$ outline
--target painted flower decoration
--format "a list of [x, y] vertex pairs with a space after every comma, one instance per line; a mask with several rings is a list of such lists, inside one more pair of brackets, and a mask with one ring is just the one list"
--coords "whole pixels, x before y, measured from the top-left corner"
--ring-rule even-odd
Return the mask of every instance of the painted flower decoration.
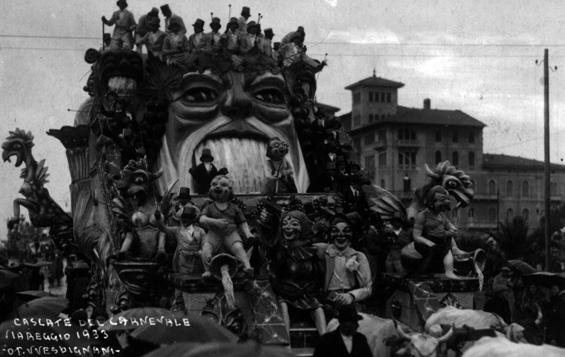
[[354, 272], [358, 270], [360, 265], [358, 261], [356, 256], [353, 256], [346, 261], [346, 269], [350, 271], [350, 272]]

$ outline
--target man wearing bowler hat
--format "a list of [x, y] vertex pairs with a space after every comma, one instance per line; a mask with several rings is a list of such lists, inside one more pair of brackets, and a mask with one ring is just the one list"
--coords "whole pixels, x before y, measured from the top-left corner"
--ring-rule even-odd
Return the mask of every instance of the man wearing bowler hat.
[[358, 321], [364, 318], [356, 312], [354, 305], [345, 305], [339, 309], [338, 318], [339, 326], [335, 331], [329, 332], [321, 336], [314, 351], [313, 357], [371, 357], [372, 355], [369, 345], [365, 336], [357, 331], [359, 325]]
[[197, 19], [193, 25], [194, 33], [189, 36], [188, 43], [188, 51], [191, 52], [198, 49], [204, 48], [206, 44], [204, 32], [204, 26], [205, 22], [201, 19]]
[[209, 190], [211, 181], [215, 176], [220, 175], [227, 175], [227, 169], [223, 168], [219, 170], [212, 164], [214, 158], [211, 153], [211, 150], [207, 148], [203, 148], [200, 159], [201, 163], [195, 167], [191, 168], [189, 171], [192, 176], [194, 180], [195, 191], [199, 194], [207, 194]]
[[104, 16], [102, 16], [102, 22], [108, 26], [114, 26], [114, 29], [110, 46], [110, 50], [114, 51], [115, 50], [126, 49], [131, 50], [133, 41], [132, 32], [136, 27], [136, 23], [133, 14], [129, 11], [125, 9], [128, 7], [126, 0], [118, 0], [116, 3], [120, 10], [114, 12], [112, 16], [109, 20]]

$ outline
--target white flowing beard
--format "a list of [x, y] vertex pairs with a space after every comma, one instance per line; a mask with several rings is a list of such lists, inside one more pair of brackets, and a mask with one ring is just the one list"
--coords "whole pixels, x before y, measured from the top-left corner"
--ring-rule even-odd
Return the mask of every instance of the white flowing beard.
[[[199, 164], [199, 159], [203, 148], [210, 149], [214, 158], [214, 164], [218, 170], [224, 167], [228, 169], [228, 176], [232, 180], [234, 193], [243, 194], [260, 193], [267, 177], [271, 175], [271, 171], [266, 154], [268, 142], [253, 138], [217, 137], [205, 139], [208, 135], [229, 122], [229, 118], [220, 118], [190, 134], [188, 139], [177, 145], [176, 166], [170, 154], [166, 136], [164, 137], [159, 160], [159, 167], [164, 170], [159, 183], [161, 192], [166, 191], [172, 183], [178, 179], [179, 186], [187, 186], [196, 191], [192, 177], [189, 173], [189, 169]], [[307, 171], [298, 140], [294, 131], [286, 135], [255, 118], [247, 118], [247, 123], [257, 129], [269, 138], [279, 137], [289, 143], [289, 153], [286, 157], [292, 166], [294, 179], [298, 192], [302, 193], [306, 192], [309, 182]]]

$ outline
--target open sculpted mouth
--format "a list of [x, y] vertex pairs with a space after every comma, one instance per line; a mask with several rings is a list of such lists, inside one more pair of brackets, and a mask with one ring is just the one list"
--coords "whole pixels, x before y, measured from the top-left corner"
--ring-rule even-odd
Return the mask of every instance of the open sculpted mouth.
[[193, 153], [192, 162], [193, 167], [199, 164], [203, 148], [209, 148], [214, 158], [213, 164], [218, 170], [225, 167], [228, 171], [228, 176], [232, 182], [234, 193], [260, 193], [265, 180], [270, 173], [269, 167], [266, 154], [267, 148], [267, 142], [256, 138], [214, 137], [206, 139], [197, 146]]

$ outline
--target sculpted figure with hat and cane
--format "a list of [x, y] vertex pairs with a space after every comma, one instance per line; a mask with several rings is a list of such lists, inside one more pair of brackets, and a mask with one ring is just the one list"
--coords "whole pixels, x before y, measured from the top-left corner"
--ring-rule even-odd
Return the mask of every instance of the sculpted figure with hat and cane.
[[226, 31], [222, 36], [225, 40], [225, 45], [228, 50], [233, 52], [239, 50], [239, 23], [236, 17], [232, 17], [228, 23]]
[[221, 27], [221, 23], [220, 18], [216, 17], [213, 17], [209, 26], [212, 30], [212, 31], [206, 34], [205, 37], [206, 44], [206, 48], [211, 49], [220, 46], [221, 33], [220, 35], [219, 30]]
[[131, 50], [133, 41], [132, 33], [136, 28], [136, 23], [133, 14], [125, 8], [129, 7], [126, 0], [118, 0], [116, 3], [120, 10], [114, 12], [112, 16], [109, 20], [104, 16], [102, 16], [102, 23], [108, 26], [114, 26], [110, 48], [113, 51], [123, 49]]
[[173, 18], [169, 23], [167, 30], [167, 36], [164, 41], [162, 53], [165, 59], [167, 64], [174, 64], [183, 61], [187, 56], [188, 45], [188, 40], [182, 30], [181, 22], [177, 18]]
[[[142, 54], [142, 45], [141, 41], [144, 36], [148, 33], [153, 30], [156, 18], [158, 21], [158, 16], [159, 10], [154, 7], [147, 14], [140, 16], [137, 26], [135, 30], [135, 39], [136, 49], [138, 53]], [[159, 29], [157, 25], [157, 30]]]
[[246, 6], [243, 6], [242, 9], [239, 20], [238, 18], [239, 31], [243, 33], [247, 33], [247, 22], [248, 20], [251, 16], [250, 12], [250, 8]]
[[[167, 233], [175, 237], [177, 245], [172, 260], [172, 269], [175, 275], [175, 280], [185, 280], [196, 275], [201, 273], [202, 270], [200, 252], [205, 234], [204, 230], [195, 224], [200, 214], [200, 210], [193, 203], [189, 202], [176, 209], [171, 217], [179, 226], [163, 226]], [[182, 292], [185, 309], [190, 310], [190, 302], [189, 293]]]
[[136, 33], [136, 46], [138, 46], [138, 50], [141, 54], [142, 46], [145, 45], [149, 54], [157, 58], [162, 59], [162, 52], [164, 44], [165, 39], [167, 38], [167, 34], [159, 29], [160, 25], [160, 21], [158, 16], [151, 16], [147, 21], [148, 31], [141, 37], [137, 40], [138, 33]]
[[201, 163], [195, 167], [191, 168], [189, 171], [193, 178], [195, 183], [196, 189], [196, 193], [201, 194], [205, 194], [209, 192], [211, 180], [218, 175], [226, 175], [228, 172], [226, 168], [222, 168], [218, 170], [213, 163], [214, 159], [210, 149], [204, 148], [200, 157]]
[[206, 45], [205, 35], [203, 31], [204, 31], [204, 24], [205, 22], [201, 19], [197, 19], [193, 25], [192, 25], [194, 29], [194, 33], [189, 36], [188, 41], [188, 52], [192, 52], [195, 50], [204, 48]]
[[165, 31], [168, 33], [172, 31], [168, 29], [172, 21], [175, 21], [180, 27], [180, 28], [179, 32], [183, 35], [185, 35], [187, 31], [184, 22], [182, 18], [176, 14], [173, 13], [168, 4], [164, 4], [166, 5], [161, 6], [161, 11], [163, 15], [165, 18]]

